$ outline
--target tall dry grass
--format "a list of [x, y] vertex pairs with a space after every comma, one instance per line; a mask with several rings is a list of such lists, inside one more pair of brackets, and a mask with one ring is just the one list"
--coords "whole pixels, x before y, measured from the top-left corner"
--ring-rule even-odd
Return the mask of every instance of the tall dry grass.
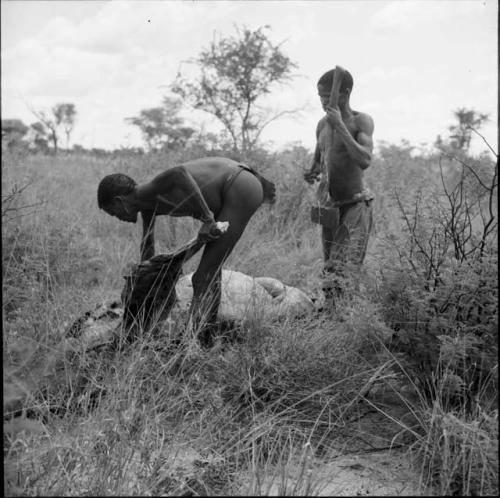
[[[47, 362], [73, 320], [100, 302], [119, 297], [125, 265], [138, 260], [140, 227], [120, 222], [97, 209], [96, 188], [103, 175], [120, 171], [141, 182], [190, 155], [94, 158], [90, 156], [2, 156], [2, 242], [4, 380], [14, 399], [19, 391], [30, 391], [43, 376], [57, 371], [59, 382], [27, 396], [21, 405], [13, 408], [23, 415], [7, 422], [5, 491], [9, 494], [57, 495], [190, 494], [267, 494], [274, 484], [287, 494], [318, 494], [322, 487], [310, 455], [325, 457], [346, 440], [339, 437], [358, 401], [367, 399], [369, 389], [382, 378], [381, 365], [392, 365], [386, 387], [396, 391], [418, 424], [412, 427], [385, 408], [386, 419], [396, 418], [402, 431], [411, 435], [406, 442], [422, 456], [422, 489], [430, 483], [443, 492], [455, 489], [462, 475], [468, 476], [460, 492], [492, 491], [495, 474], [491, 467], [481, 468], [480, 462], [495, 460], [494, 409], [478, 403], [475, 413], [439, 404], [433, 406], [414, 382], [405, 360], [385, 346], [394, 332], [388, 311], [390, 292], [387, 275], [396, 269], [382, 235], [402, 228], [389, 185], [412, 190], [412, 186], [392, 156], [378, 159], [368, 180], [378, 195], [375, 211], [378, 227], [371, 241], [364, 272], [365, 284], [342, 303], [340, 315], [266, 323], [257, 315], [239, 328], [237, 342], [217, 342], [212, 350], [202, 350], [192, 336], [182, 334], [185, 316], [176, 316], [161, 336], [144, 333], [141, 340], [114, 354], [88, 353]], [[253, 164], [278, 183], [278, 203], [272, 208], [264, 207], [255, 215], [225, 266], [256, 276], [269, 275], [317, 296], [321, 263], [319, 231], [310, 224], [308, 209], [314, 192], [300, 179], [301, 150], [293, 153], [262, 154]], [[157, 252], [169, 251], [196, 234], [197, 222], [185, 219], [164, 219], [157, 222]], [[167, 338], [181, 334], [182, 341], [174, 348]], [[186, 273], [195, 268], [199, 255], [186, 265]], [[412, 163], [416, 172], [426, 161]], [[289, 468], [301, 470], [290, 479]], [[443, 380], [436, 378], [436, 391]], [[44, 424], [29, 426], [36, 419]], [[395, 374], [399, 383], [391, 383]]]

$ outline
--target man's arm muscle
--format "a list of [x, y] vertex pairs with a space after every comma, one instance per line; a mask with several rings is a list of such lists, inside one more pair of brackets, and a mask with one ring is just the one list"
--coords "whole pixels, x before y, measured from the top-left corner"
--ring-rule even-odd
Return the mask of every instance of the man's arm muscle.
[[199, 187], [189, 172], [183, 166], [178, 166], [167, 171], [161, 180], [161, 184], [157, 190], [158, 193], [156, 197], [159, 204], [168, 208], [173, 215], [177, 207], [180, 212], [189, 212], [189, 214], [205, 223], [215, 223], [214, 214], [211, 212]]
[[325, 118], [322, 118], [318, 123], [316, 129], [316, 146], [313, 161], [312, 170], [319, 172], [321, 172], [321, 150], [319, 140], [321, 132], [324, 126], [328, 126]]
[[362, 169], [366, 169], [370, 165], [373, 147], [373, 142], [372, 138], [374, 129], [374, 124], [372, 118], [366, 114], [360, 114], [355, 121], [359, 129], [356, 138], [353, 137], [342, 120], [339, 111], [329, 107], [328, 111], [337, 115], [332, 121], [336, 132], [342, 140], [346, 147], [349, 154]]
[[154, 212], [150, 211], [142, 211], [141, 215], [143, 222], [143, 234], [140, 248], [141, 256], [141, 261], [147, 260], [154, 256], [155, 250], [154, 233], [155, 217]]
[[316, 178], [317, 180], [321, 172], [321, 151], [319, 143], [319, 136], [322, 128], [326, 122], [323, 117], [317, 124], [316, 133], [316, 144], [312, 162], [311, 166], [304, 175], [306, 181], [312, 184]]

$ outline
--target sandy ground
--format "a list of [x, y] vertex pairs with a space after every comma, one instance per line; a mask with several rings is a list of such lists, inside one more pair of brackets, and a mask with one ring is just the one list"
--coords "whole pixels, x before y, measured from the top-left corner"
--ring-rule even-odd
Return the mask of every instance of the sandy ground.
[[[312, 458], [308, 460], [305, 472], [301, 462], [288, 463], [285, 468], [266, 469], [267, 476], [262, 482], [249, 474], [241, 474], [234, 484], [235, 495], [288, 496], [420, 496], [429, 495], [429, 490], [420, 484], [419, 474], [412, 464], [410, 457], [405, 451], [396, 449], [377, 452], [342, 455], [331, 458]], [[196, 451], [186, 448], [177, 452], [173, 460], [174, 465], [168, 473], [176, 476], [179, 484], [177, 491], [181, 494], [203, 494], [202, 489], [197, 489], [196, 482], [200, 472], [198, 462], [203, 459]]]
[[[283, 466], [258, 471], [259, 475], [266, 475], [265, 480], [246, 472], [234, 477], [234, 495], [289, 496], [422, 496], [432, 494], [432, 489], [427, 488], [420, 480], [420, 473], [407, 449], [408, 435], [399, 424], [393, 422], [381, 412], [374, 409], [369, 403], [363, 402], [350, 415], [344, 427], [340, 429], [334, 446], [329, 448], [326, 455], [314, 456], [311, 451], [304, 457], [288, 462]], [[214, 464], [188, 446], [180, 445], [172, 455], [172, 467], [167, 471], [171, 476], [173, 471], [180, 486], [177, 491], [184, 495], [204, 493], [195, 485], [204, 480], [199, 478], [203, 470], [199, 463]], [[391, 413], [395, 415], [399, 407], [391, 405]], [[391, 399], [386, 395], [383, 400], [387, 407]], [[378, 406], [383, 406], [378, 395]]]
[[[311, 462], [311, 470], [306, 480], [296, 478], [301, 472], [300, 466], [293, 466], [289, 468], [285, 479], [281, 476], [269, 479], [260, 486], [260, 494], [268, 496], [293, 495], [325, 496], [407, 496], [424, 495], [419, 483], [419, 475], [411, 469], [410, 459], [404, 453], [394, 450], [376, 453], [339, 456], [329, 462], [321, 461]], [[248, 484], [241, 489], [242, 494], [246, 494]], [[305, 481], [309, 478], [310, 484]]]
[[[321, 454], [313, 454], [311, 447], [305, 448], [302, 456], [278, 466], [258, 470], [256, 475], [247, 472], [232, 476], [232, 493], [242, 496], [247, 495], [276, 496], [282, 495], [309, 496], [400, 496], [430, 495], [432, 490], [426, 489], [420, 481], [418, 469], [412, 463], [411, 457], [407, 450], [408, 433], [401, 430], [401, 425], [393, 422], [371, 404], [365, 401], [358, 404], [346, 418], [344, 426], [339, 428], [333, 444]], [[188, 442], [177, 437], [161, 450], [162, 463], [155, 477], [154, 495], [205, 496], [209, 494], [224, 494], [228, 492], [223, 460], [205, 452], [200, 452]], [[145, 470], [141, 464], [141, 457], [138, 453], [131, 456], [127, 463], [126, 476], [122, 491], [133, 494], [142, 489], [139, 475]], [[390, 398], [378, 396], [377, 406], [389, 408], [392, 415], [404, 420], [405, 413], [397, 414], [398, 406], [389, 406]], [[48, 446], [71, 442], [64, 433], [47, 442]], [[21, 429], [37, 435], [43, 426], [33, 428], [25, 426]]]

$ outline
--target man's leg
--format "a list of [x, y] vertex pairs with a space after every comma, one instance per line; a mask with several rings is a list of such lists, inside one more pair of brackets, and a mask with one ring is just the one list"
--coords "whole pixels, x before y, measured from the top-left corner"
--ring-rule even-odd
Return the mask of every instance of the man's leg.
[[372, 209], [369, 201], [365, 201], [340, 208], [340, 224], [339, 228], [335, 233], [330, 253], [329, 266], [329, 270], [334, 276], [332, 284], [335, 289], [338, 296], [344, 293], [344, 291], [354, 285], [357, 275], [365, 257], [369, 236], [372, 226]]
[[243, 171], [236, 179], [224, 196], [224, 205], [216, 220], [229, 222], [228, 230], [216, 240], [207, 244], [201, 258], [199, 266], [193, 276], [193, 299], [190, 311], [190, 322], [199, 336], [201, 342], [211, 346], [211, 338], [210, 329], [216, 322], [221, 295], [221, 286], [222, 266], [241, 236], [249, 220], [262, 203], [263, 193], [260, 181], [249, 172]]
[[322, 289], [324, 296], [326, 306], [331, 306], [333, 301], [335, 292], [333, 278], [334, 266], [332, 265], [330, 260], [332, 247], [334, 241], [335, 229], [323, 226], [322, 227], [322, 243], [324, 263], [322, 275]]
[[[211, 254], [203, 260], [206, 253], [203, 254], [200, 265], [192, 277], [193, 291], [193, 296], [189, 313], [189, 317], [190, 327], [198, 337], [202, 345], [210, 347], [212, 344], [212, 330], [216, 323], [217, 315], [221, 297], [221, 289], [222, 265], [225, 259], [224, 257], [215, 256], [213, 269], [210, 262], [213, 259]], [[215, 262], [220, 259], [219, 263]]]
[[349, 238], [349, 233], [346, 226], [343, 225], [342, 212], [340, 214], [339, 225], [336, 229], [329, 231], [329, 252], [325, 261], [323, 287], [328, 306], [335, 308], [335, 304], [338, 299], [343, 293], [345, 274], [345, 262]]
[[373, 226], [372, 201], [363, 201], [349, 207], [345, 215], [343, 222], [347, 227], [349, 234], [349, 250], [347, 254], [348, 261], [353, 268], [359, 271], [366, 255], [367, 247], [370, 234]]

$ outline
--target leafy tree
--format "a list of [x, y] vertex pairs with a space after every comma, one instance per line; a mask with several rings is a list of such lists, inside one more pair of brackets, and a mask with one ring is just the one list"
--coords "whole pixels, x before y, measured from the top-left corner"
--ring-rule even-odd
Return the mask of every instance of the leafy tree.
[[441, 150], [450, 149], [453, 151], [459, 151], [468, 152], [470, 145], [473, 130], [479, 130], [483, 124], [489, 120], [489, 115], [485, 114], [479, 113], [473, 109], [469, 109], [462, 107], [455, 110], [453, 113], [458, 122], [447, 129], [450, 131], [450, 141], [448, 142], [442, 139], [442, 138], [439, 134], [434, 145]]
[[240, 31], [237, 27], [237, 35], [214, 39], [208, 48], [202, 49], [198, 57], [187, 62], [195, 63], [200, 73], [189, 81], [180, 72], [170, 88], [196, 109], [200, 109], [213, 115], [221, 122], [231, 138], [234, 150], [244, 154], [249, 151], [256, 145], [263, 130], [267, 125], [284, 114], [297, 112], [297, 109], [278, 112], [258, 106], [258, 101], [272, 90], [276, 84], [282, 84], [292, 78], [292, 70], [298, 66], [282, 52], [281, 45], [273, 45], [263, 30], [270, 28], [266, 26], [253, 31], [246, 28]]
[[40, 121], [45, 128], [47, 136], [52, 143], [54, 154], [57, 154], [58, 150], [58, 138], [57, 127], [54, 120], [43, 111], [32, 111], [35, 115]]
[[29, 128], [19, 119], [1, 119], [2, 135], [2, 144], [4, 144], [10, 149], [11, 149], [21, 144], [23, 138], [26, 134]]
[[158, 107], [141, 110], [138, 116], [124, 119], [125, 121], [135, 126], [139, 127], [148, 148], [152, 150], [163, 148], [170, 149], [176, 149], [185, 145], [194, 132], [192, 128], [183, 125], [184, 121], [178, 114], [182, 106], [180, 100], [169, 97], [164, 97], [162, 106]]
[[41, 122], [35, 122], [30, 125], [30, 129], [32, 136], [32, 141], [34, 145], [36, 150], [46, 153], [48, 152], [47, 132], [44, 126]]
[[468, 151], [470, 144], [473, 129], [477, 130], [481, 128], [482, 124], [489, 120], [488, 114], [481, 114], [472, 109], [460, 108], [454, 111], [454, 115], [458, 121], [458, 124], [448, 127], [451, 133], [450, 137], [452, 140], [455, 147], [460, 150]]
[[78, 144], [74, 144], [72, 148], [72, 152], [80, 154], [82, 154], [86, 152], [86, 150], [82, 145]]
[[66, 136], [66, 147], [69, 148], [70, 136], [73, 130], [77, 113], [75, 105], [71, 103], [60, 103], [56, 104], [52, 110], [55, 120], [56, 126], [62, 126], [63, 129]]
[[74, 126], [76, 115], [76, 108], [74, 104], [68, 103], [57, 103], [51, 110], [52, 115], [48, 115], [45, 111], [37, 111], [31, 107], [31, 112], [38, 118], [44, 128], [51, 142], [52, 142], [54, 154], [57, 154], [59, 139], [59, 128], [62, 127], [66, 135], [67, 147], [69, 143], [70, 136]]
[[35, 135], [35, 137], [39, 137], [41, 138], [45, 136], [46, 136], [46, 130], [41, 122], [35, 122], [30, 125], [30, 127], [33, 131]]

